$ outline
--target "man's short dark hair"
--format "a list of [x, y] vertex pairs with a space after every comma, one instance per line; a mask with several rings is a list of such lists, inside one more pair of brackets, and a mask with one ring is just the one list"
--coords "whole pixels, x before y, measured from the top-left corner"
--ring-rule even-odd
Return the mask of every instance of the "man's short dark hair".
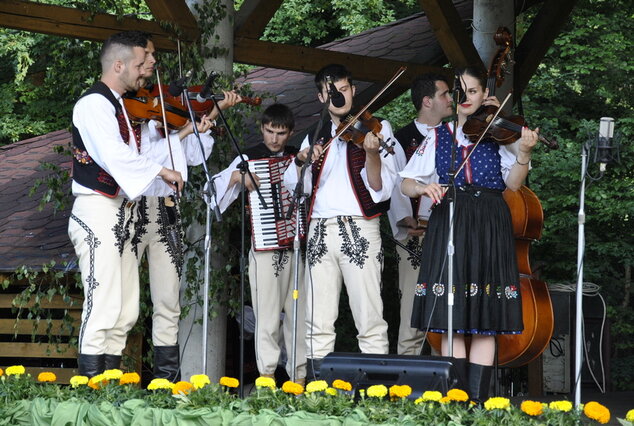
[[338, 64], [329, 64], [319, 70], [314, 79], [316, 87], [320, 94], [326, 82], [326, 76], [330, 76], [333, 82], [333, 83], [342, 80], [346, 79], [351, 86], [352, 84], [352, 74], [347, 69], [344, 65]]
[[448, 84], [446, 77], [444, 75], [435, 73], [427, 73], [419, 76], [414, 79], [411, 84], [411, 101], [418, 112], [422, 107], [422, 101], [425, 96], [433, 98], [435, 95], [437, 89], [436, 84], [437, 81], [442, 81]]
[[110, 50], [116, 46], [125, 46], [130, 48], [137, 47], [145, 48], [151, 37], [149, 33], [141, 31], [126, 31], [112, 34], [104, 43], [101, 50], [100, 57], [101, 61]]
[[277, 103], [269, 106], [263, 113], [261, 119], [261, 124], [264, 125], [268, 124], [273, 127], [286, 128], [291, 132], [294, 128], [295, 123], [293, 114], [289, 107], [281, 103]]

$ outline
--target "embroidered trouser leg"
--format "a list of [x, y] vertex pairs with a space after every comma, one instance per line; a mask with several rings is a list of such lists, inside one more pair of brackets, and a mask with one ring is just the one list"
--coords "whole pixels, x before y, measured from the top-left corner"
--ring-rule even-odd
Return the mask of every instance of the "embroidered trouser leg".
[[[285, 313], [282, 325], [284, 343], [287, 354], [286, 372], [292, 377], [292, 345], [294, 300], [293, 296], [295, 264], [293, 250], [257, 251], [251, 250], [249, 254], [249, 281], [254, 312], [256, 320], [255, 337], [255, 346], [257, 365], [260, 374], [274, 374], [280, 358], [280, 317], [281, 311]], [[302, 259], [300, 255], [298, 277], [297, 322], [295, 379], [304, 378], [306, 374], [305, 337], [305, 301]]]
[[419, 271], [420, 259], [420, 249], [422, 242], [421, 237], [409, 237], [401, 243], [417, 254], [412, 254], [400, 247], [396, 246], [398, 257], [399, 289], [401, 294], [400, 301], [400, 321], [397, 350], [399, 355], [419, 355], [423, 344], [424, 333], [417, 329], [411, 327], [411, 319], [414, 297], [415, 288]]
[[121, 197], [111, 199], [101, 195], [79, 195], [75, 200], [69, 222], [69, 236], [74, 246], [78, 260], [84, 288], [84, 299], [78, 347], [81, 354], [120, 354], [123, 347], [115, 353], [109, 345], [121, 346], [114, 340], [123, 335], [125, 344], [125, 331], [122, 327], [123, 319], [138, 316], [138, 271], [133, 257], [126, 254], [130, 252], [129, 230], [134, 205]]
[[336, 337], [334, 324], [338, 316], [338, 309], [342, 280], [345, 284], [349, 298], [350, 306], [358, 333], [357, 337], [361, 353], [388, 354], [387, 324], [383, 318], [383, 306], [380, 292], [383, 258], [378, 218], [368, 220], [361, 217], [338, 216], [333, 218], [311, 220], [308, 239], [306, 276], [307, 302], [306, 311], [307, 357], [320, 359], [333, 351]]
[[140, 262], [144, 250], [147, 250], [151, 298], [153, 306], [152, 325], [152, 341], [155, 346], [173, 346], [177, 344], [178, 325], [180, 314], [179, 292], [180, 288], [180, 277], [183, 255], [180, 216], [178, 210], [171, 197], [143, 197], [138, 204], [138, 217], [135, 222], [135, 235], [133, 239], [133, 246]]

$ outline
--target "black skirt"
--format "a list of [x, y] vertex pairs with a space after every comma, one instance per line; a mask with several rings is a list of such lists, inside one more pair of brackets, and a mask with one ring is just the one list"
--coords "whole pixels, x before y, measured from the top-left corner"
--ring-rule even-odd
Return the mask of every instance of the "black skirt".
[[[499, 334], [517, 334], [523, 330], [522, 309], [518, 271], [510, 212], [501, 191], [474, 187], [458, 187], [454, 207], [454, 244], [455, 248], [453, 281], [454, 289], [453, 330], [458, 333], [494, 335]], [[448, 265], [447, 249], [449, 226], [449, 203], [446, 196], [441, 203], [433, 208], [426, 235], [423, 242], [421, 267], [416, 287], [412, 317], [412, 327], [435, 332], [447, 332], [447, 287]]]

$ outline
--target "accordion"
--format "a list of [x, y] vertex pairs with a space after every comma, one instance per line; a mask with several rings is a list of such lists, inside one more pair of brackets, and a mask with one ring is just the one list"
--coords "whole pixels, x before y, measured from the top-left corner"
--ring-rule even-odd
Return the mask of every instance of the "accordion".
[[[261, 203], [256, 191], [249, 192], [249, 203], [252, 228], [252, 242], [254, 251], [260, 251], [292, 248], [295, 235], [297, 228], [295, 211], [290, 219], [286, 219], [292, 200], [292, 195], [283, 184], [283, 176], [286, 169], [293, 164], [293, 156], [284, 157], [268, 158], [248, 161], [249, 170], [260, 179], [260, 192], [266, 203], [266, 209]], [[303, 203], [299, 204], [300, 212], [300, 222], [299, 231], [301, 240], [305, 237], [305, 208]]]

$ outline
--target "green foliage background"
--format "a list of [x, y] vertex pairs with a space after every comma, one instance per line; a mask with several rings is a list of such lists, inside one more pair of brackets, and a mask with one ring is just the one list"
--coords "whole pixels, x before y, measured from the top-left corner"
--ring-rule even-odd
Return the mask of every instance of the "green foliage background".
[[[585, 231], [586, 243], [584, 279], [600, 285], [611, 322], [612, 383], [620, 389], [634, 389], [634, 359], [628, 356], [634, 346], [634, 312], [631, 299], [631, 272], [634, 255], [634, 239], [631, 225], [634, 203], [632, 162], [634, 153], [630, 140], [634, 137], [633, 84], [634, 5], [629, 0], [579, 0], [569, 20], [535, 73], [517, 107], [532, 126], [539, 126], [544, 134], [559, 141], [559, 151], [535, 150], [529, 185], [539, 196], [545, 212], [545, 224], [542, 239], [532, 245], [533, 263], [543, 280], [549, 283], [574, 284], [576, 280], [577, 224], [582, 146], [597, 133], [599, 117], [610, 116], [616, 119], [617, 132], [621, 134], [621, 164], [611, 165], [599, 181], [596, 165], [588, 165], [592, 177], [586, 180]], [[0, 145], [67, 127], [74, 99], [98, 77], [97, 56], [100, 44], [0, 28]], [[416, 0], [285, 0], [266, 29], [263, 39], [314, 47], [421, 11]], [[48, 2], [119, 13], [144, 13], [149, 10], [141, 0], [75, 2], [51, 0]], [[214, 280], [217, 297], [235, 301], [236, 248], [232, 246], [226, 252], [226, 266]], [[395, 341], [394, 331], [397, 326], [395, 272], [388, 244], [384, 285], [386, 312], [391, 330], [390, 341]], [[414, 111], [407, 92], [378, 112], [399, 128], [413, 118]], [[337, 350], [355, 350], [353, 325], [343, 297], [338, 331], [345, 337], [339, 340]], [[203, 50], [201, 46], [193, 46], [185, 52], [185, 61], [198, 72], [197, 79], [202, 80], [202, 56], [223, 54], [216, 50]], [[210, 34], [223, 11], [217, 2], [209, 2], [200, 10], [205, 31]], [[516, 23], [517, 39], [521, 39], [539, 8], [539, 4], [521, 15]], [[194, 195], [184, 203], [185, 216], [191, 221], [204, 210]], [[217, 144], [213, 162], [222, 168], [234, 155]], [[238, 109], [229, 118], [238, 130], [244, 127], [246, 111]], [[238, 210], [234, 209], [222, 229], [226, 232], [237, 223]], [[168, 69], [176, 63], [173, 55], [161, 57]], [[191, 179], [199, 184], [200, 174]]]

